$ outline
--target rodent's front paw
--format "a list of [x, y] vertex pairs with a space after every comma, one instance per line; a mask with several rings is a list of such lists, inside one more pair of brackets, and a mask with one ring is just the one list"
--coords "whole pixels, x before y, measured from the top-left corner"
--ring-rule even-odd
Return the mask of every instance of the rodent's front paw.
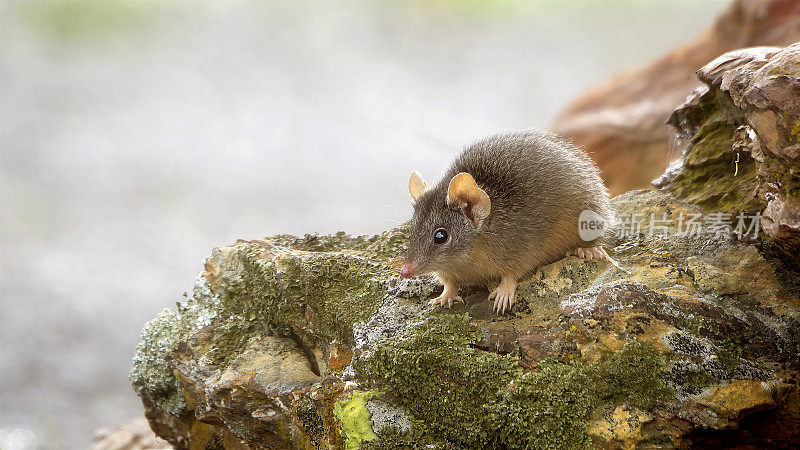
[[434, 305], [447, 306], [449, 309], [456, 302], [463, 302], [463, 300], [460, 296], [456, 295], [447, 295], [443, 294], [429, 301], [429, 304]]
[[494, 290], [490, 294], [488, 299], [494, 299], [494, 303], [493, 310], [499, 314], [505, 314], [506, 311], [510, 311], [515, 302], [516, 297], [515, 290], [516, 285], [510, 288], [502, 283]]

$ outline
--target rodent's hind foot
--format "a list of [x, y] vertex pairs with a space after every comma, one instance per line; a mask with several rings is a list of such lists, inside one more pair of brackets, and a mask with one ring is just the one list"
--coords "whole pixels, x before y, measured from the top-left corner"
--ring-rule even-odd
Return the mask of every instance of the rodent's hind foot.
[[489, 295], [489, 298], [494, 300], [493, 310], [499, 314], [505, 314], [506, 311], [510, 311], [516, 300], [516, 294], [515, 292], [517, 284], [516, 280], [503, 277], [500, 283]]
[[566, 256], [577, 256], [582, 259], [589, 260], [604, 260], [608, 259], [606, 254], [601, 247], [597, 246], [598, 247], [584, 248], [580, 247], [572, 251], [567, 253]]
[[443, 307], [446, 306], [449, 308], [456, 302], [463, 302], [462, 296], [454, 295], [446, 295], [444, 292], [443, 294], [429, 301], [429, 304], [434, 305], [438, 305]]

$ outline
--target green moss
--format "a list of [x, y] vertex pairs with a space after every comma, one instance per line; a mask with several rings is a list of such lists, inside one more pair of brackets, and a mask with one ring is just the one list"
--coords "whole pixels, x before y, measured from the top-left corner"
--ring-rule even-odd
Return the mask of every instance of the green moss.
[[587, 430], [586, 419], [594, 403], [589, 390], [590, 374], [585, 365], [577, 362], [571, 363], [559, 363], [553, 360], [541, 361], [540, 371], [526, 374], [514, 383], [513, 387], [501, 394], [499, 401], [487, 407], [492, 430], [508, 448], [589, 448], [591, 443]]
[[341, 424], [341, 431], [345, 439], [345, 448], [349, 450], [358, 449], [362, 441], [371, 441], [377, 438], [376, 434], [373, 432], [370, 412], [366, 407], [367, 402], [372, 398], [380, 394], [376, 391], [371, 391], [365, 392], [355, 391], [349, 396], [348, 400], [336, 402], [334, 406], [334, 414]]
[[717, 123], [713, 123], [708, 125], [703, 126], [692, 139], [692, 150], [686, 159], [686, 163], [692, 166], [702, 164], [709, 161], [717, 160], [724, 155], [731, 146], [735, 127], [730, 125]]
[[288, 297], [295, 299], [305, 308], [302, 315], [297, 314], [290, 322], [296, 324], [296, 329], [307, 328], [309, 319], [313, 322], [314, 333], [317, 341], [329, 342], [336, 339], [348, 346], [354, 345], [352, 329], [354, 323], [366, 320], [375, 313], [386, 294], [383, 285], [384, 281], [393, 275], [388, 266], [375, 263], [361, 256], [343, 253], [310, 253], [298, 256], [280, 259], [278, 263], [281, 281]]
[[604, 262], [579, 260], [579, 263], [568, 264], [564, 264], [559, 268], [558, 278], [571, 280], [572, 284], [570, 290], [576, 292], [581, 291], [587, 288], [598, 274], [600, 268], [608, 265]]
[[708, 339], [718, 348], [716, 355], [720, 364], [725, 371], [732, 372], [739, 367], [745, 346], [744, 337], [737, 333], [733, 333], [721, 329], [718, 323], [713, 320], [699, 316], [687, 314], [687, 317], [678, 323], [679, 328], [691, 334]]
[[[621, 350], [603, 357], [595, 363], [544, 361], [540, 363], [541, 370], [523, 375], [515, 358], [478, 350], [472, 347], [482, 336], [480, 328], [463, 316], [442, 313], [433, 316], [409, 329], [401, 339], [383, 342], [358, 368], [377, 385], [398, 398], [404, 409], [414, 417], [415, 440], [441, 438], [457, 447], [476, 448], [499, 445], [510, 448], [585, 448], [591, 445], [586, 423], [592, 412], [611, 408], [615, 405], [626, 404], [649, 410], [665, 403], [673, 394], [659, 378], [664, 366], [649, 341], [629, 341]], [[401, 447], [409, 449], [407, 436], [390, 436]]]
[[352, 237], [340, 231], [332, 235], [306, 234], [303, 238], [290, 235], [278, 235], [267, 238], [277, 245], [303, 251], [324, 252], [337, 252], [347, 250], [361, 252], [367, 257], [380, 261], [384, 261], [388, 259], [403, 257], [406, 251], [408, 238], [410, 230], [410, 222], [406, 222], [379, 235]]
[[754, 159], [746, 152], [739, 152], [738, 173], [735, 161], [737, 154], [732, 150], [733, 134], [736, 128], [732, 125], [714, 123], [700, 128], [696, 135], [683, 172], [678, 180], [675, 191], [676, 196], [707, 209], [737, 211], [753, 209], [756, 205], [755, 191], [757, 186], [757, 177]]
[[265, 333], [276, 334], [280, 336], [293, 336], [291, 324], [302, 317], [297, 305], [282, 300], [282, 290], [275, 265], [270, 261], [258, 260], [260, 250], [255, 244], [239, 248], [233, 257], [240, 268], [238, 277], [222, 285], [221, 302], [221, 314], [225, 316], [226, 323], [220, 325], [213, 337], [215, 347], [209, 355], [213, 363], [227, 364], [244, 348], [254, 324]]
[[241, 270], [239, 278], [224, 285], [222, 296], [223, 309], [229, 317], [241, 319], [243, 324], [254, 321], [264, 324], [271, 332], [284, 336], [296, 336], [309, 348], [325, 345], [336, 338], [345, 345], [353, 345], [352, 327], [354, 323], [368, 319], [376, 310], [386, 295], [382, 284], [393, 275], [389, 267], [375, 262], [356, 253], [340, 252], [299, 252], [278, 258], [276, 262], [258, 259], [260, 249], [254, 245], [240, 250], [236, 257]]
[[309, 396], [305, 395], [297, 403], [294, 414], [297, 420], [296, 422], [303, 431], [292, 436], [293, 448], [312, 449], [324, 448], [329, 436], [325, 421], [323, 417], [327, 408], [323, 401], [315, 401]]
[[259, 321], [246, 321], [234, 318], [223, 322], [210, 331], [210, 346], [209, 350], [205, 355], [210, 363], [224, 368], [228, 366], [246, 347], [249, 341], [260, 336], [269, 334], [269, 332]]
[[664, 403], [673, 395], [660, 379], [663, 367], [650, 342], [635, 340], [627, 343], [622, 349], [591, 364], [580, 362], [561, 363], [550, 359], [541, 361], [541, 371], [528, 373], [514, 383], [512, 388], [502, 392], [499, 401], [487, 406], [492, 429], [499, 437], [500, 442], [510, 448], [591, 448], [591, 440], [587, 432], [587, 420], [593, 411], [609, 409], [618, 404], [628, 404], [644, 409], [651, 409]]
[[718, 342], [719, 350], [717, 354], [718, 359], [723, 368], [730, 372], [731, 372], [738, 368], [741, 363], [742, 355], [742, 345], [738, 340], [726, 338]]
[[365, 250], [365, 254], [370, 257], [379, 260], [390, 260], [396, 258], [403, 258], [407, 250], [407, 245], [410, 232], [410, 222], [406, 222], [396, 227], [381, 234], [380, 238], [371, 243]]
[[704, 370], [690, 370], [686, 375], [686, 384], [694, 388], [704, 388], [709, 386], [713, 384], [716, 380], [714, 376], [710, 373]]
[[382, 430], [377, 433], [377, 439], [362, 444], [361, 450], [416, 449], [428, 449], [432, 448], [439, 449], [447, 449], [456, 448], [453, 444], [429, 435], [423, 434], [418, 426], [407, 432], [391, 428]]
[[406, 330], [402, 339], [386, 341], [364, 361], [364, 367], [375, 383], [386, 391], [399, 398], [404, 409], [415, 418], [415, 428], [422, 430], [427, 436], [435, 436], [463, 447], [481, 448], [491, 441], [485, 415], [481, 412], [484, 405], [494, 400], [500, 388], [507, 385], [520, 371], [515, 358], [478, 350], [471, 346], [482, 337], [480, 328], [469, 321], [468, 317], [443, 313], [431, 316], [425, 321]]
[[705, 97], [698, 105], [686, 112], [689, 123], [698, 124], [694, 130], [683, 130], [693, 134], [691, 141], [691, 147], [685, 161], [683, 169], [671, 188], [677, 197], [710, 210], [747, 211], [758, 209], [760, 205], [755, 193], [758, 183], [755, 162], [749, 152], [738, 152], [738, 173], [736, 161], [737, 153], [733, 151], [733, 141], [735, 129], [744, 123], [744, 118], [728, 96], [722, 92]]
[[281, 326], [278, 316], [281, 306], [281, 287], [278, 280], [275, 266], [272, 262], [259, 260], [259, 249], [255, 244], [238, 249], [234, 257], [240, 268], [239, 277], [225, 284], [222, 290], [222, 309], [226, 315], [239, 317], [245, 320], [262, 320], [276, 327]]
[[278, 245], [292, 248], [296, 250], [320, 252], [333, 252], [345, 250], [363, 250], [380, 238], [379, 235], [367, 236], [351, 236], [342, 231], [340, 231], [332, 235], [306, 234], [303, 238], [285, 234], [273, 236], [268, 239]]
[[179, 343], [184, 342], [203, 328], [211, 325], [202, 348], [209, 363], [226, 366], [242, 351], [253, 336], [272, 334], [295, 338], [307, 354], [337, 339], [344, 345], [353, 345], [352, 327], [354, 323], [366, 320], [375, 312], [385, 296], [384, 283], [394, 275], [390, 266], [377, 261], [379, 257], [399, 252], [407, 236], [407, 228], [401, 227], [378, 236], [353, 238], [342, 234], [321, 238], [307, 236], [292, 243], [290, 237], [283, 237], [280, 244], [310, 249], [341, 250], [337, 252], [309, 252], [296, 250], [274, 261], [263, 257], [263, 247], [253, 243], [239, 242], [225, 262], [224, 275], [220, 280], [219, 296], [214, 294], [204, 279], [197, 283], [194, 297], [179, 305], [177, 312], [165, 311], [146, 326], [136, 352], [130, 378], [136, 392], [147, 397], [166, 412], [178, 415], [185, 407], [172, 366], [172, 359]]
[[718, 360], [721, 366], [730, 373], [740, 366], [742, 355], [742, 349], [746, 344], [742, 335], [721, 330], [718, 324], [712, 320], [701, 318], [694, 319], [699, 325], [694, 334], [708, 338], [718, 347], [717, 356]]
[[626, 343], [623, 348], [591, 365], [593, 379], [592, 396], [609, 404], [618, 404], [623, 403], [635, 406], [644, 410], [649, 410], [665, 403], [674, 394], [664, 384], [660, 377], [663, 367], [663, 363], [656, 353], [650, 342], [641, 340], [633, 340]]
[[779, 65], [774, 65], [767, 73], [771, 76], [797, 76], [798, 72], [797, 73], [797, 68], [787, 64], [781, 64]]

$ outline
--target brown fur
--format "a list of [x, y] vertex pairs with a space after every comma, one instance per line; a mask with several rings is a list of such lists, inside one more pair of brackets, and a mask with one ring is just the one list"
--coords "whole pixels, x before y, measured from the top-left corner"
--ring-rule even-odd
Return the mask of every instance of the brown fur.
[[[610, 228], [614, 215], [607, 191], [595, 166], [584, 152], [553, 134], [537, 129], [492, 136], [468, 146], [456, 159], [440, 181], [422, 193], [415, 203], [407, 261], [415, 264], [418, 273], [434, 272], [442, 278], [460, 284], [481, 283], [506, 275], [517, 280], [540, 266], [557, 261], [576, 248], [600, 245], [602, 238], [589, 242], [581, 241], [578, 232], [578, 216], [582, 210], [593, 210], [606, 220], [606, 229]], [[446, 201], [448, 185], [451, 179], [460, 172], [468, 172], [491, 199], [491, 210], [487, 219], [477, 228], [459, 211], [449, 208]], [[439, 228], [445, 228], [451, 237], [444, 245], [433, 243], [433, 233]]]

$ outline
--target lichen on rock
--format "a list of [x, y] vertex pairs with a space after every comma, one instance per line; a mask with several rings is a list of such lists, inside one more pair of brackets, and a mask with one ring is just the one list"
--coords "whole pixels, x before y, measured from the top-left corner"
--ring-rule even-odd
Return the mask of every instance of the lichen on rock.
[[[193, 296], [180, 303], [177, 311], [165, 311], [145, 326], [131, 373], [132, 384], [154, 416], [169, 415], [162, 421], [171, 422], [192, 413], [195, 418], [186, 423], [187, 430], [210, 421], [216, 427], [220, 421], [239, 429], [251, 426], [252, 416], [248, 419], [241, 410], [233, 411], [238, 401], [249, 402], [258, 400], [259, 433], [271, 433], [273, 438], [253, 442], [303, 441], [308, 430], [285, 414], [288, 400], [282, 397], [307, 387], [331, 370], [330, 358], [350, 352], [354, 344], [353, 325], [370, 317], [378, 308], [386, 295], [384, 285], [392, 276], [393, 270], [387, 257], [403, 228], [391, 234], [381, 246], [372, 246], [380, 237], [352, 238], [339, 234], [328, 240], [319, 237], [294, 240], [282, 235], [274, 240], [240, 241], [233, 246], [214, 249], [199, 279]], [[213, 411], [222, 405], [221, 400], [230, 397], [231, 410]], [[174, 435], [170, 441], [179, 447], [187, 441]], [[241, 399], [233, 386], [247, 386]], [[307, 247], [335, 251], [307, 251]]]
[[[800, 445], [800, 427], [769, 425], [773, 423], [800, 423], [800, 294], [791, 234], [784, 216], [780, 233], [740, 237], [720, 229], [687, 233], [677, 224], [643, 220], [635, 227], [613, 229], [608, 248], [621, 266], [570, 257], [538, 269], [518, 284], [516, 309], [504, 317], [493, 313], [486, 285], [463, 288], [464, 301], [448, 309], [431, 307], [427, 301], [443, 289], [433, 277], [399, 279], [396, 261], [404, 255], [408, 223], [376, 236], [278, 236], [215, 248], [203, 267], [191, 296], [145, 325], [130, 377], [153, 430], [177, 448], [485, 448], [690, 447], [696, 445]], [[620, 215], [662, 218], [726, 214], [733, 208], [764, 208], [764, 171], [767, 166], [781, 183], [771, 200], [791, 204], [795, 171], [758, 152], [774, 149], [758, 127], [766, 123], [748, 116], [766, 100], [725, 79], [741, 66], [736, 54], [703, 76], [721, 80], [677, 112], [690, 140], [683, 166], [670, 175], [667, 189], [629, 192], [612, 199]], [[786, 88], [777, 78], [795, 76], [793, 66], [784, 71], [763, 56], [755, 80], [766, 89]], [[754, 425], [759, 435], [737, 431]], [[740, 147], [743, 129], [749, 142]], [[739, 174], [733, 161], [739, 151]], [[769, 50], [783, 59], [788, 53]]]
[[367, 407], [368, 401], [378, 394], [375, 392], [357, 392], [355, 391], [350, 393], [349, 398], [335, 403], [334, 408], [334, 415], [340, 421], [343, 435], [345, 436], [345, 448], [349, 450], [359, 448], [361, 442], [374, 440], [378, 437], [373, 430], [373, 425], [371, 419], [371, 414]]
[[142, 332], [142, 338], [136, 349], [130, 379], [135, 391], [141, 396], [147, 395], [156, 406], [173, 415], [179, 415], [185, 406], [184, 398], [179, 394], [177, 380], [174, 376], [170, 366], [170, 359], [182, 339], [186, 339], [194, 331], [210, 324], [217, 314], [216, 307], [219, 302], [219, 298], [211, 293], [205, 280], [200, 276], [195, 285], [192, 299], [178, 305], [178, 311], [164, 310], [157, 317], [146, 324]]
[[800, 42], [783, 48], [773, 47], [757, 47], [733, 51], [720, 56], [697, 71], [698, 77], [705, 85], [672, 114], [667, 122], [674, 128], [678, 141], [687, 141], [678, 168], [658, 180], [656, 185], [674, 192], [678, 197], [707, 208], [734, 211], [757, 211], [763, 214], [763, 231], [786, 251], [795, 254], [800, 250], [800, 132], [800, 108], [796, 100], [800, 92], [797, 87], [800, 82]]
[[360, 371], [362, 377], [398, 398], [406, 411], [413, 417], [418, 418], [416, 425], [424, 432], [464, 447], [480, 447], [488, 444], [491, 437], [487, 431], [483, 415], [476, 413], [495, 396], [500, 388], [508, 384], [519, 371], [514, 358], [480, 350], [472, 347], [482, 336], [481, 330], [464, 315], [441, 313], [433, 315], [409, 328], [396, 340], [385, 340], [366, 358]]
[[[404, 228], [360, 241], [361, 249], [321, 246], [319, 251], [292, 249], [290, 238], [244, 242], [213, 250], [191, 298], [181, 303], [177, 311], [165, 311], [145, 327], [130, 378], [148, 409], [152, 427], [177, 447], [188, 447], [190, 442], [238, 442], [251, 448], [316, 447], [412, 448], [425, 444], [435, 448], [484, 446], [581, 448], [594, 445], [649, 444], [684, 446], [703, 429], [726, 429], [761, 408], [783, 412], [788, 396], [736, 399], [754, 390], [730, 390], [731, 383], [770, 383], [770, 392], [795, 392], [790, 374], [798, 371], [798, 301], [780, 280], [776, 269], [754, 246], [708, 235], [653, 234], [646, 224], [638, 233], [616, 237], [614, 253], [625, 271], [606, 263], [568, 258], [538, 270], [519, 284], [518, 309], [508, 316], [493, 315], [486, 288], [474, 287], [465, 292], [465, 302], [450, 310], [430, 307], [426, 300], [442, 289], [432, 278], [398, 279], [392, 259], [403, 254], [397, 244]], [[702, 209], [663, 191], [635, 191], [614, 199], [619, 212], [692, 213]], [[721, 403], [751, 405], [737, 413], [720, 414]], [[359, 399], [356, 417], [345, 416], [342, 408]], [[339, 235], [336, 242], [352, 242]]]
[[588, 432], [590, 419], [599, 420], [616, 406], [624, 404], [644, 410], [650, 410], [665, 403], [673, 396], [661, 379], [663, 363], [648, 341], [631, 340], [618, 351], [605, 355], [599, 360], [589, 364], [578, 361], [563, 363], [552, 360], [545, 360], [540, 363], [540, 371], [525, 373], [508, 389], [501, 391], [499, 400], [487, 406], [490, 417], [491, 427], [498, 433], [500, 442], [508, 448], [591, 448], [592, 440]]

